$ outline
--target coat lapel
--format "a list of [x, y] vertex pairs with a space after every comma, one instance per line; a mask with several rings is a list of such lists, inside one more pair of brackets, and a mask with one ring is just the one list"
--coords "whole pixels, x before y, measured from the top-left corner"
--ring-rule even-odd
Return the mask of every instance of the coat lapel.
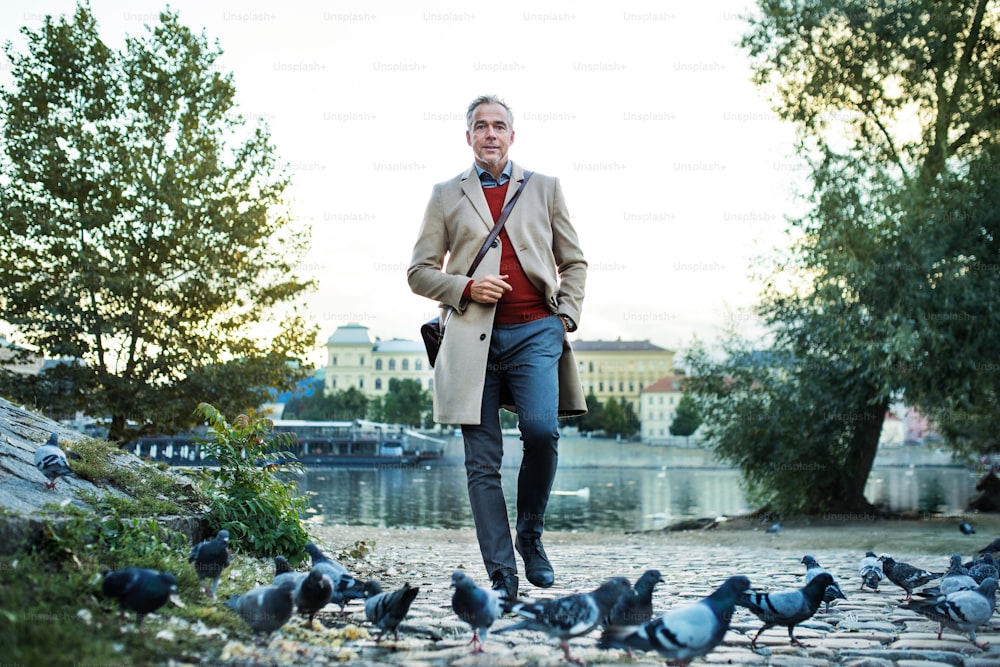
[[493, 221], [486, 198], [482, 191], [482, 187], [475, 167], [471, 167], [464, 175], [462, 181], [462, 189], [464, 193], [468, 198], [484, 224], [488, 229], [492, 229], [493, 225]]

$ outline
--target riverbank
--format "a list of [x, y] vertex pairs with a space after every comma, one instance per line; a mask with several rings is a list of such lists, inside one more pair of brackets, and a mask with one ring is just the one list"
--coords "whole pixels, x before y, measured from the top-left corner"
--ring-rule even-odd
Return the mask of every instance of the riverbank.
[[[837, 577], [847, 597], [798, 627], [795, 636], [807, 645], [806, 649], [792, 646], [783, 627], [762, 633], [755, 653], [748, 644], [762, 623], [744, 609], [738, 609], [723, 644], [696, 664], [882, 667], [983, 666], [1000, 664], [1000, 619], [996, 616], [976, 633], [979, 641], [991, 641], [991, 648], [979, 649], [965, 636], [946, 629], [942, 640], [936, 640], [937, 624], [898, 607], [904, 591], [885, 581], [880, 592], [858, 591], [857, 562], [868, 548], [925, 567], [944, 569], [952, 551], [968, 556], [1000, 533], [1000, 517], [979, 516], [977, 535], [963, 536], [952, 521], [891, 521], [844, 517], [835, 520], [786, 523], [781, 533], [769, 534], [761, 523], [731, 522], [713, 530], [676, 533], [656, 531], [626, 535], [564, 532], [546, 534], [546, 548], [557, 570], [557, 586], [543, 591], [522, 582], [522, 593], [531, 596], [555, 596], [594, 589], [607, 576], [624, 575], [633, 580], [647, 568], [659, 568], [665, 580], [654, 592], [654, 608], [658, 613], [703, 596], [731, 574], [747, 575], [756, 589], [800, 587], [804, 568], [798, 561], [808, 552]], [[541, 633], [522, 631], [489, 637], [484, 655], [472, 656], [467, 645], [472, 633], [450, 610], [450, 573], [463, 568], [482, 585], [486, 580], [472, 530], [384, 529], [326, 525], [315, 529], [316, 539], [332, 550], [363, 541], [367, 555], [349, 565], [359, 574], [378, 578], [385, 588], [396, 588], [407, 582], [422, 589], [401, 628], [399, 640], [376, 641], [369, 636], [338, 644], [335, 652], [323, 648], [327, 634], [342, 635], [350, 626], [370, 636], [360, 604], [353, 602], [343, 620], [324, 611], [316, 630], [296, 631], [292, 640], [284, 630], [264, 646], [234, 639], [223, 653], [229, 664], [330, 664], [347, 659], [352, 665], [501, 666], [566, 665], [556, 642]], [[597, 649], [595, 633], [570, 641], [573, 655], [592, 665], [663, 665], [662, 657], [640, 652], [631, 660], [622, 651]], [[505, 617], [495, 627], [512, 623]]]

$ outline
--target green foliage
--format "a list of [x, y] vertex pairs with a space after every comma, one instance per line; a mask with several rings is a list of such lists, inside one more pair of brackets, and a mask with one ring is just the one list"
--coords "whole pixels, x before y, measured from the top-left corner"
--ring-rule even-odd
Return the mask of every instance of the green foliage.
[[[188, 629], [191, 623], [203, 622], [231, 634], [246, 632], [244, 623], [227, 609], [210, 606], [187, 559], [191, 544], [184, 535], [159, 526], [155, 519], [127, 519], [112, 512], [100, 518], [70, 510], [45, 522], [41, 540], [32, 552], [0, 557], [0, 635], [6, 661], [16, 665], [62, 664], [58, 656], [72, 656], [75, 662], [121, 664], [123, 654], [131, 664], [165, 664], [177, 658], [177, 642], [150, 639], [161, 629], [169, 629], [184, 637], [184, 650], [205, 660], [217, 660], [225, 642], [218, 636], [200, 634]], [[173, 572], [178, 580], [178, 593], [184, 607], [169, 603], [145, 620], [146, 635], [135, 632], [135, 616], [131, 613], [123, 620], [119, 618], [117, 601], [106, 599], [101, 592], [101, 571], [136, 566]], [[255, 567], [243, 567], [239, 581], [223, 580], [219, 591], [224, 593], [250, 589], [262, 571]]]
[[313, 393], [306, 396], [296, 396], [285, 405], [283, 416], [286, 419], [299, 419], [317, 421], [347, 421], [361, 419], [365, 419], [368, 411], [369, 399], [357, 388], [353, 387], [328, 394], [324, 393], [323, 383], [318, 381], [313, 384]]
[[674, 418], [669, 428], [670, 434], [676, 436], [691, 436], [698, 428], [702, 422], [698, 412], [697, 406], [694, 400], [690, 395], [685, 393], [681, 397], [675, 409]]
[[219, 68], [221, 49], [181, 24], [177, 14], [167, 10], [139, 36], [128, 36], [120, 50], [103, 43], [89, 5], [80, 3], [72, 17], [46, 17], [39, 29], [22, 28], [28, 46], [23, 53], [6, 44], [11, 83], [0, 92], [0, 229], [6, 259], [0, 263], [0, 311], [19, 349], [66, 360], [37, 376], [0, 372], [0, 392], [59, 416], [80, 410], [111, 418], [110, 440], [124, 441], [140, 433], [170, 432], [185, 427], [200, 397], [210, 396], [222, 410], [243, 411], [267, 401], [271, 390], [291, 389], [308, 371], [296, 362], [314, 347], [316, 330], [290, 308], [313, 283], [299, 279], [294, 270], [310, 235], [293, 226], [283, 198], [291, 177], [278, 161], [266, 127], [248, 123], [236, 105], [232, 76]]
[[604, 405], [602, 423], [607, 435], [614, 437], [628, 437], [634, 435], [639, 429], [639, 420], [632, 407], [624, 398], [616, 399], [611, 396]]
[[84, 494], [84, 498], [91, 506], [100, 511], [110, 511], [125, 517], [155, 516], [199, 513], [204, 507], [206, 499], [188, 479], [166, 469], [142, 463], [132, 454], [121, 451], [115, 444], [99, 439], [88, 439], [73, 444], [72, 451], [81, 457], [72, 459], [71, 466], [77, 476], [90, 481], [98, 486], [112, 486], [123, 491], [128, 495], [100, 494]]
[[574, 419], [578, 420], [577, 424], [581, 432], [590, 432], [604, 429], [604, 406], [591, 389], [586, 397], [587, 412], [583, 415]]
[[418, 428], [423, 422], [423, 415], [432, 409], [432, 399], [431, 392], [423, 388], [417, 380], [390, 378], [388, 388], [382, 404], [383, 422], [402, 424]]
[[247, 552], [263, 557], [285, 555], [294, 564], [300, 560], [309, 537], [301, 518], [307, 507], [306, 498], [295, 494], [295, 483], [281, 480], [281, 474], [302, 472], [303, 468], [287, 449], [295, 439], [293, 434], [274, 434], [271, 420], [239, 415], [230, 425], [221, 413], [208, 403], [198, 405], [197, 414], [208, 422], [211, 437], [202, 441], [202, 450], [218, 462], [218, 468], [204, 468], [194, 473], [204, 482], [210, 505], [209, 520], [214, 530], [228, 529], [232, 542]]
[[[778, 115], [797, 125], [798, 152], [811, 166], [806, 213], [790, 221], [791, 252], [764, 260], [762, 298], [756, 313], [768, 330], [767, 351], [756, 357], [749, 342], [734, 336], [723, 344], [722, 358], [700, 347], [691, 351], [694, 396], [705, 420], [708, 440], [723, 457], [741, 466], [750, 490], [771, 508], [805, 513], [868, 508], [863, 494], [889, 401], [902, 397], [974, 439], [990, 421], [1000, 426], [995, 407], [999, 375], [990, 339], [1000, 317], [991, 304], [997, 288], [996, 198], [1000, 177], [996, 159], [999, 127], [994, 102], [1000, 89], [994, 61], [1000, 55], [999, 18], [983, 0], [861, 2], [857, 0], [760, 0], [742, 44], [750, 57], [755, 81], [770, 98]], [[992, 445], [982, 441], [963, 445], [966, 450]]]

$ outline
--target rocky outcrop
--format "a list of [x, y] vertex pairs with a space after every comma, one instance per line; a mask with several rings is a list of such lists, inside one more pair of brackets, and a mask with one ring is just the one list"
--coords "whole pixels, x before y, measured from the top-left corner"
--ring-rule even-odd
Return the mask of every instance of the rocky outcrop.
[[[64, 449], [72, 452], [73, 445], [89, 438], [57, 422], [0, 398], [0, 554], [8, 556], [41, 540], [46, 522], [59, 521], [57, 509], [69, 505], [84, 511], [95, 511], [88, 499], [101, 498], [111, 495], [128, 496], [128, 490], [106, 485], [99, 486], [75, 476], [61, 477], [52, 491], [44, 486], [45, 479], [34, 465], [34, 451], [56, 432]], [[202, 518], [198, 516], [157, 517], [158, 524], [187, 535], [194, 541], [202, 539], [207, 532]], [[116, 460], [116, 464], [139, 467], [152, 465], [135, 456], [124, 452]], [[191, 485], [191, 481], [178, 476], [178, 485]]]

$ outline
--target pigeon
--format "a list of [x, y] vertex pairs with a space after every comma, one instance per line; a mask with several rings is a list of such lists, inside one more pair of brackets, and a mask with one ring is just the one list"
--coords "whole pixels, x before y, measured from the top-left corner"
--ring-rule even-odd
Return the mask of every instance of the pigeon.
[[333, 591], [330, 579], [320, 569], [314, 568], [308, 573], [294, 571], [284, 557], [279, 556], [275, 558], [276, 571], [273, 585], [291, 590], [296, 610], [300, 613], [308, 617], [307, 625], [312, 626], [315, 616], [329, 601]]
[[523, 620], [496, 630], [495, 634], [524, 629], [545, 632], [550, 636], [558, 639], [566, 660], [578, 664], [583, 663], [569, 654], [568, 639], [589, 633], [605, 618], [620, 598], [631, 593], [632, 586], [626, 577], [611, 577], [595, 590], [587, 593], [578, 593], [551, 599], [515, 603], [511, 608], [512, 612], [523, 617]]
[[950, 558], [950, 566], [943, 576], [939, 585], [919, 590], [915, 593], [922, 597], [937, 597], [961, 590], [970, 590], [976, 588], [980, 583], [967, 574], [967, 570], [963, 567], [961, 554], [953, 554]]
[[408, 583], [404, 583], [403, 587], [391, 592], [380, 592], [366, 599], [365, 604], [366, 619], [382, 631], [375, 641], [380, 641], [386, 632], [392, 631], [396, 640], [398, 641], [398, 627], [407, 614], [413, 601], [419, 592], [419, 587], [411, 587]]
[[942, 577], [944, 573], [934, 573], [914, 566], [904, 562], [897, 562], [888, 555], [884, 554], [878, 557], [883, 565], [883, 570], [887, 578], [906, 592], [905, 601], [911, 600], [913, 590], [935, 579]]
[[707, 654], [721, 642], [728, 629], [738, 597], [750, 589], [750, 580], [744, 576], [735, 576], [730, 578], [709, 596], [699, 601], [674, 608], [637, 628], [613, 627], [605, 629], [598, 644], [601, 648], [618, 648], [637, 649], [647, 651], [654, 650], [669, 661], [678, 661], [685, 664], [692, 659]]
[[962, 522], [957, 526], [960, 532], [965, 535], [970, 535], [975, 534], [976, 531], [972, 525], [966, 522]]
[[211, 589], [205, 588], [205, 592], [210, 595], [213, 602], [217, 602], [217, 588], [223, 571], [230, 564], [230, 555], [228, 549], [229, 532], [221, 529], [214, 538], [210, 540], [203, 541], [193, 546], [187, 561], [193, 564], [200, 581], [211, 579]]
[[993, 553], [1000, 551], [1000, 536], [981, 549], [977, 551], [978, 554]]
[[932, 599], [911, 601], [900, 606], [911, 610], [939, 623], [938, 639], [940, 640], [945, 626], [967, 633], [974, 644], [980, 648], [986, 648], [989, 642], [977, 643], [975, 628], [988, 622], [995, 610], [995, 597], [998, 585], [997, 578], [988, 578], [975, 589], [958, 591]]
[[778, 522], [773, 524], [768, 528], [765, 531], [766, 534], [777, 534], [781, 532], [782, 526], [780, 522]]
[[806, 566], [806, 571], [804, 583], [807, 583], [820, 574], [824, 572], [830, 574], [834, 579], [834, 583], [826, 588], [823, 599], [825, 605], [824, 612], [828, 614], [830, 603], [836, 599], [847, 599], [836, 581], [835, 577], [819, 564], [813, 556], [806, 554], [800, 562]]
[[230, 597], [224, 604], [238, 614], [250, 627], [255, 634], [263, 634], [267, 635], [280, 628], [290, 619], [294, 609], [293, 592], [286, 586], [264, 585], [255, 588], [243, 594]]
[[310, 556], [313, 569], [317, 568], [330, 579], [333, 589], [330, 601], [339, 606], [341, 616], [345, 615], [345, 607], [348, 602], [355, 599], [367, 599], [382, 592], [381, 586], [376, 580], [360, 581], [352, 575], [340, 563], [328, 558], [314, 543], [310, 542], [304, 547]]
[[742, 592], [735, 604], [747, 608], [765, 623], [751, 639], [751, 650], [756, 649], [756, 642], [761, 633], [776, 625], [786, 626], [791, 643], [797, 646], [804, 647], [794, 636], [793, 632], [796, 625], [814, 616], [823, 600], [827, 587], [834, 584], [833, 576], [828, 572], [821, 572], [801, 588], [762, 593], [751, 591]]
[[47, 442], [38, 447], [34, 455], [34, 464], [47, 480], [44, 487], [55, 490], [57, 481], [60, 476], [70, 476], [75, 475], [68, 465], [66, 454], [59, 446], [58, 433], [52, 433]]
[[451, 587], [455, 589], [452, 599], [452, 608], [461, 620], [470, 625], [473, 631], [473, 636], [469, 643], [473, 646], [472, 654], [482, 653], [489, 629], [495, 620], [501, 617], [509, 603], [500, 591], [480, 588], [465, 572], [457, 571], [453, 573]]
[[118, 599], [122, 616], [127, 610], [136, 612], [137, 627], [141, 630], [144, 616], [157, 610], [164, 605], [177, 590], [177, 579], [172, 573], [137, 567], [130, 567], [113, 571], [103, 570], [102, 591], [106, 597]]
[[652, 597], [656, 584], [664, 582], [664, 580], [659, 570], [652, 569], [644, 572], [636, 582], [630, 594], [622, 596], [611, 609], [607, 618], [601, 623], [605, 628], [612, 626], [638, 626], [651, 620], [653, 616]]
[[1000, 578], [1000, 570], [991, 552], [987, 552], [982, 556], [974, 561], [968, 569], [968, 575], [980, 584], [987, 578]]
[[877, 592], [879, 583], [885, 576], [883, 570], [882, 565], [873, 551], [867, 551], [864, 558], [861, 559], [858, 571], [861, 578], [861, 585], [858, 590], [863, 590], [866, 586]]

